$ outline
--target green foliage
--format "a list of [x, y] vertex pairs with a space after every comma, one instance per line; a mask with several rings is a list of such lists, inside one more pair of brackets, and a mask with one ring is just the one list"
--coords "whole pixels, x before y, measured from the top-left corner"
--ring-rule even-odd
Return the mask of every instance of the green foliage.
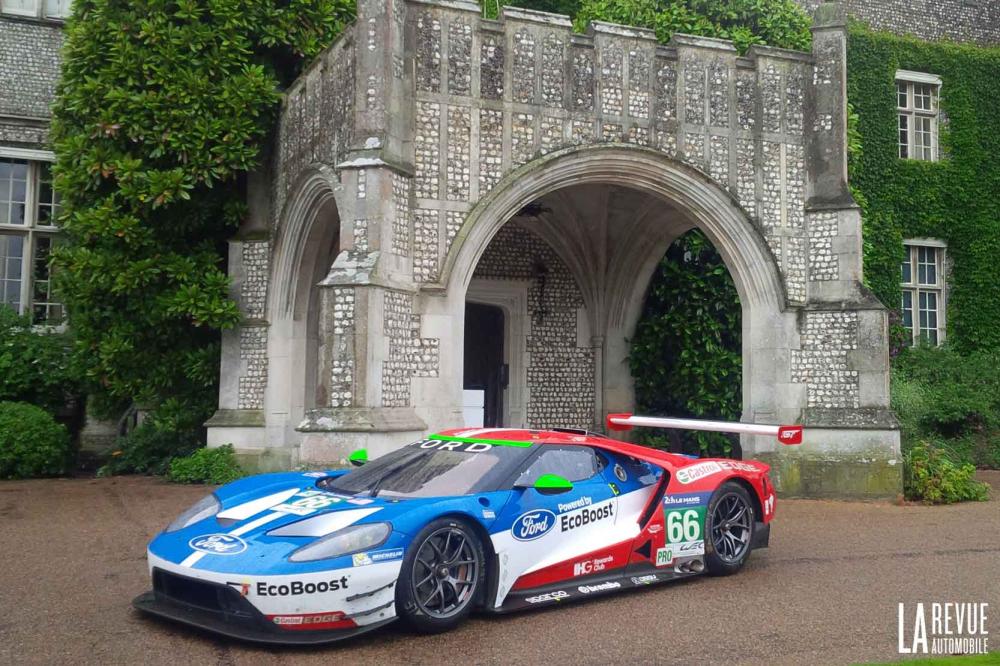
[[951, 348], [920, 347], [906, 350], [895, 360], [892, 376], [892, 408], [900, 419], [904, 449], [921, 440], [931, 441], [937, 449], [945, 451], [954, 462], [972, 464], [978, 467], [1000, 468], [1000, 379], [995, 370], [1000, 362], [1000, 354], [992, 350], [963, 355]]
[[499, 0], [478, 0], [483, 9], [483, 16], [490, 18], [497, 18], [500, 7], [507, 6], [518, 7], [571, 16], [575, 16], [583, 0], [511, 0], [507, 1]]
[[104, 476], [135, 473], [160, 475], [168, 473], [172, 458], [191, 454], [202, 446], [200, 432], [191, 428], [171, 429], [151, 420], [140, 425], [125, 437], [119, 439], [107, 462], [99, 471], [99, 476]]
[[51, 412], [57, 412], [81, 394], [78, 368], [72, 358], [69, 334], [50, 332], [37, 332], [33, 330], [30, 318], [20, 316], [7, 306], [0, 304], [0, 400], [27, 402], [42, 407]]
[[793, 0], [584, 0], [575, 18], [575, 28], [582, 31], [589, 22], [598, 20], [653, 29], [661, 42], [667, 42], [674, 33], [681, 33], [732, 40], [741, 53], [755, 43], [790, 49], [809, 50], [811, 43], [810, 18]]
[[57, 423], [49, 413], [34, 405], [16, 402], [0, 402], [0, 479], [18, 479], [62, 475], [66, 470], [71, 458], [70, 438], [65, 426]]
[[[937, 238], [947, 241], [950, 264], [947, 323], [949, 340], [960, 351], [1000, 348], [1000, 299], [996, 298], [996, 286], [1000, 281], [1000, 197], [1000, 163], [996, 159], [1000, 146], [1000, 90], [995, 84], [1000, 65], [1000, 49], [943, 43], [932, 43], [880, 33], [853, 23], [848, 44], [848, 96], [858, 116], [857, 128], [864, 146], [863, 154], [851, 158], [851, 179], [863, 207], [866, 284], [891, 308], [898, 308], [901, 300], [899, 267], [903, 257], [903, 238]], [[898, 159], [895, 72], [898, 68], [936, 74], [942, 79], [940, 106], [945, 120], [939, 130], [944, 159], [936, 163]]]
[[58, 283], [76, 339], [76, 351], [91, 389], [108, 403], [133, 401], [155, 411], [168, 404], [188, 410], [195, 422], [211, 412], [218, 373], [219, 331], [239, 323], [239, 310], [227, 296], [229, 285], [224, 263], [225, 243], [244, 215], [244, 173], [258, 163], [261, 145], [276, 116], [281, 84], [290, 80], [302, 64], [328, 44], [355, 12], [352, 0], [138, 0], [78, 0], [66, 28], [62, 76], [55, 103], [52, 136], [57, 159], [55, 174], [65, 211], [60, 220], [66, 242], [54, 254]]
[[[733, 281], [720, 256], [707, 238], [700, 231], [692, 231], [675, 241], [668, 250], [652, 280], [644, 311], [632, 342], [629, 361], [635, 383], [637, 411], [681, 417], [739, 419], [741, 412], [742, 365], [741, 348], [741, 305]], [[685, 433], [682, 440], [685, 451], [706, 453], [725, 453], [729, 451], [729, 440], [715, 433]], [[664, 444], [663, 435], [651, 430], [647, 444]]]
[[176, 483], [206, 483], [219, 485], [231, 482], [246, 475], [236, 460], [232, 445], [226, 445], [216, 448], [202, 448], [188, 456], [175, 458], [171, 461], [168, 476], [169, 480]]
[[918, 500], [934, 504], [945, 504], [963, 501], [986, 501], [989, 497], [989, 486], [974, 479], [975, 467], [968, 463], [955, 463], [942, 449], [922, 441], [913, 445], [905, 455], [904, 480], [904, 491], [907, 499]]

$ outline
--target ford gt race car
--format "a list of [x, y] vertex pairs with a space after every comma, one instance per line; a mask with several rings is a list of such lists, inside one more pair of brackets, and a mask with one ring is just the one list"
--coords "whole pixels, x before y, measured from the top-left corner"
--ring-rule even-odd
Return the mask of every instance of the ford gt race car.
[[[223, 486], [184, 512], [148, 545], [148, 560], [153, 589], [135, 599], [134, 605], [142, 611], [239, 639], [269, 643], [308, 644], [333, 641], [369, 631], [399, 618], [418, 631], [435, 632], [454, 628], [476, 609], [499, 613], [587, 598], [701, 574], [725, 575], [739, 572], [754, 548], [767, 547], [776, 498], [764, 463], [723, 459], [693, 459], [581, 431], [560, 430], [462, 429], [440, 433], [368, 462], [363, 451], [351, 458], [362, 466], [349, 471], [297, 472], [257, 475]], [[646, 425], [639, 416], [611, 415], [611, 428]], [[786, 428], [784, 439], [802, 438]]]

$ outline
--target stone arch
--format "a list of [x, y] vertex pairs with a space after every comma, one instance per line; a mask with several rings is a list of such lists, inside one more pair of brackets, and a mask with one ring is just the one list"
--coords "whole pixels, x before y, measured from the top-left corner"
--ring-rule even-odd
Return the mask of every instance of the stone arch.
[[[699, 171], [655, 151], [629, 145], [600, 145], [564, 149], [536, 160], [510, 174], [473, 208], [451, 247], [443, 267], [442, 282], [449, 294], [463, 297], [487, 246], [502, 226], [527, 204], [564, 188], [585, 185], [613, 185], [651, 195], [683, 212], [683, 219], [672, 234], [652, 242], [637, 242], [611, 260], [601, 288], [586, 295], [589, 325], [599, 351], [595, 369], [598, 393], [595, 409], [595, 423], [603, 412], [632, 408], [632, 381], [623, 360], [643, 307], [649, 280], [672, 239], [694, 226], [702, 230], [719, 250], [734, 280], [743, 306], [744, 412], [750, 419], [756, 414], [775, 415], [775, 397], [764, 388], [786, 380], [789, 369], [787, 355], [763, 363], [756, 361], [776, 348], [794, 348], [795, 316], [789, 309], [780, 267], [759, 229], [728, 191]], [[544, 233], [540, 234], [564, 260], [585, 292], [588, 281], [587, 263], [576, 258], [568, 234]]]
[[339, 251], [341, 240], [341, 218], [337, 197], [338, 181], [332, 169], [319, 165], [304, 170], [295, 183], [280, 215], [272, 262], [268, 311], [270, 330], [268, 352], [270, 370], [266, 403], [270, 412], [282, 415], [281, 432], [289, 438], [306, 410], [324, 405], [325, 383], [320, 376], [321, 360], [320, 320], [322, 311], [318, 285], [327, 274]]
[[624, 145], [597, 145], [564, 149], [538, 159], [511, 173], [478, 202], [466, 218], [447, 255], [442, 272], [442, 280], [449, 290], [465, 290], [477, 263], [491, 238], [521, 208], [539, 197], [568, 186], [591, 183], [614, 184], [650, 193], [681, 206], [718, 248], [734, 278], [742, 302], [763, 306], [776, 312], [785, 309], [786, 294], [778, 264], [762, 235], [736, 200], [724, 189], [702, 173], [651, 149]]

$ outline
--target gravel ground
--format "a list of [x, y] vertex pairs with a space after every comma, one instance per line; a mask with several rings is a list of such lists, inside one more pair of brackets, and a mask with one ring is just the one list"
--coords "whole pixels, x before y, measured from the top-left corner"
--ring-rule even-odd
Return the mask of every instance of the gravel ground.
[[430, 637], [411, 635], [393, 626], [346, 643], [311, 649], [264, 649], [228, 641], [140, 616], [130, 606], [131, 599], [149, 587], [144, 555], [146, 542], [178, 513], [206, 493], [206, 488], [173, 486], [152, 478], [80, 479], [0, 483], [0, 663], [171, 664], [325, 664], [345, 660], [357, 664], [426, 664], [445, 660], [479, 664], [538, 663], [678, 663], [840, 664], [897, 660], [897, 603], [952, 601], [989, 603], [988, 629], [1000, 649], [1000, 473], [982, 473], [995, 489], [993, 501], [944, 507], [798, 500], [780, 501], [769, 550], [756, 551], [741, 575], [722, 579], [701, 578], [557, 608], [500, 617], [476, 617], [455, 632]]

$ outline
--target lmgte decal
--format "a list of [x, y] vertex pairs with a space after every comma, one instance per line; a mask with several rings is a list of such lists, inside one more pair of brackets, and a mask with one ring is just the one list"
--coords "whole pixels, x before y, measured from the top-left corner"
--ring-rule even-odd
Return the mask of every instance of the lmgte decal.
[[225, 534], [211, 534], [193, 538], [189, 542], [189, 546], [194, 550], [205, 553], [219, 555], [235, 555], [241, 553], [246, 550], [247, 546], [246, 542], [239, 537]]

